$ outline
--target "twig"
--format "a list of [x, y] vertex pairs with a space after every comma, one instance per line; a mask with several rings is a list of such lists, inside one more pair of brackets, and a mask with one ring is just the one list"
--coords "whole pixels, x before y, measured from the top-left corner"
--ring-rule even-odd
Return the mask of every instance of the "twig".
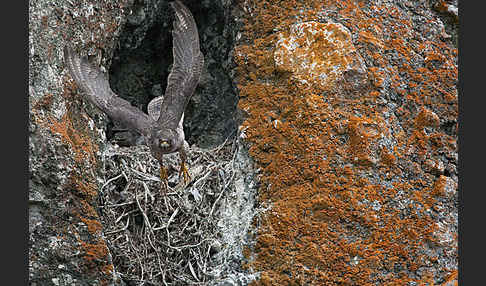
[[208, 216], [210, 218], [212, 215], [214, 211], [216, 205], [219, 201], [221, 198], [223, 193], [229, 185], [230, 184], [231, 184], [234, 178], [235, 174], [234, 165], [234, 160], [236, 155], [236, 151], [232, 159], [232, 173], [231, 177], [228, 181], [223, 188], [212, 206], [211, 210]]
[[170, 244], [170, 237], [169, 226], [172, 221], [179, 211], [179, 208], [177, 208], [174, 212], [169, 219], [167, 223], [166, 229], [167, 235], [167, 245], [172, 248], [173, 248]]
[[129, 224], [129, 219], [128, 217], [126, 225], [123, 228], [116, 230], [104, 233], [107, 235], [109, 235], [117, 233], [123, 231], [127, 229]]
[[188, 261], [189, 268], [191, 273], [195, 279], [199, 282], [200, 282], [199, 278], [197, 276], [194, 271], [193, 267], [190, 261]]
[[116, 180], [122, 176], [122, 174], [119, 174], [119, 175], [110, 179], [104, 184], [103, 185], [100, 189], [101, 194], [102, 193], [105, 186], [106, 186], [113, 181]]

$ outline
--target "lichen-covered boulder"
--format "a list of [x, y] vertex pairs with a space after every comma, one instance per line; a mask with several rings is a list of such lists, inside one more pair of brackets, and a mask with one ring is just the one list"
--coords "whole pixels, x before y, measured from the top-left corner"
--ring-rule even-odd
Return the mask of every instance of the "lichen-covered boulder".
[[346, 27], [339, 23], [321, 23], [312, 21], [291, 25], [289, 35], [280, 34], [274, 52], [274, 58], [277, 70], [281, 71], [288, 72], [300, 83], [304, 85], [318, 85], [324, 90], [338, 89], [336, 85], [345, 74], [355, 74], [359, 75], [353, 85], [359, 86], [365, 84], [367, 77], [367, 72], [363, 62], [352, 42], [351, 34]]

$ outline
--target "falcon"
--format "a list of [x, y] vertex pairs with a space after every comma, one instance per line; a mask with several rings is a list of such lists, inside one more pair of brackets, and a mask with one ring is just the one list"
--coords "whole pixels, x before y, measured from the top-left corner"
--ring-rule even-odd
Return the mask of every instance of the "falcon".
[[70, 74], [82, 91], [87, 99], [105, 113], [113, 120], [118, 122], [130, 130], [142, 135], [145, 144], [149, 146], [152, 155], [158, 160], [160, 167], [160, 176], [163, 183], [167, 184], [168, 175], [162, 160], [162, 155], [178, 152], [182, 161], [179, 175], [183, 174], [186, 184], [190, 179], [186, 165], [186, 153], [184, 145], [185, 140], [183, 126], [184, 111], [199, 81], [204, 62], [203, 54], [200, 50], [198, 31], [195, 21], [189, 9], [178, 0], [170, 3], [175, 15], [172, 32], [173, 38], [173, 65], [167, 80], [167, 87], [164, 95], [153, 99], [147, 106], [148, 114], [133, 106], [127, 101], [120, 97], [111, 90], [107, 76], [97, 67], [90, 63], [86, 57], [80, 58], [69, 45], [64, 47], [64, 60]]

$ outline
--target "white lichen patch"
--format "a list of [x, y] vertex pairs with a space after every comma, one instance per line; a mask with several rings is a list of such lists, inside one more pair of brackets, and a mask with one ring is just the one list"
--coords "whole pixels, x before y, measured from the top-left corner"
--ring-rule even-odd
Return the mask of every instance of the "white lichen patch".
[[358, 54], [351, 40], [351, 34], [342, 24], [336, 23], [321, 23], [312, 21], [292, 25], [289, 33], [280, 33], [274, 54], [274, 58], [277, 68], [281, 71], [290, 72], [295, 79], [302, 84], [311, 85], [319, 84], [323, 89], [330, 89], [345, 71], [354, 70], [363, 70], [361, 64], [362, 60], [358, 58]]

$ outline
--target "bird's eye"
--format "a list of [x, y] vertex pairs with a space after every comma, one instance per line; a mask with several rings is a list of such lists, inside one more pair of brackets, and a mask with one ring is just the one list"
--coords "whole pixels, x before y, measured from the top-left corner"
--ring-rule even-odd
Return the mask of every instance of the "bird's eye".
[[170, 147], [170, 143], [166, 140], [160, 140], [160, 147], [166, 149]]

